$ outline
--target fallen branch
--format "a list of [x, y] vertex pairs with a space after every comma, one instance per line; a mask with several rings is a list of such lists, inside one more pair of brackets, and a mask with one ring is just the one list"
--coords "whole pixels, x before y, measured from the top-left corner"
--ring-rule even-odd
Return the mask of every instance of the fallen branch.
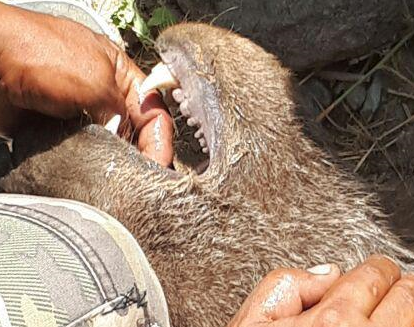
[[328, 107], [323, 111], [316, 117], [316, 122], [320, 122], [339, 104], [358, 86], [363, 83], [366, 79], [370, 78], [376, 71], [384, 67], [384, 64], [404, 45], [414, 34], [414, 30], [412, 30], [393, 47], [374, 67], [365, 74], [356, 82], [351, 86], [340, 96]]

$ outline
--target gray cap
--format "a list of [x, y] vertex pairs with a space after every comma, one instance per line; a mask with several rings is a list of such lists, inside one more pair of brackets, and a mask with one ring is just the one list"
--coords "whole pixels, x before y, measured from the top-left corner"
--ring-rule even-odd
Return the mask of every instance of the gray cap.
[[90, 5], [86, 2], [71, 0], [6, 0], [5, 3], [18, 6], [22, 8], [56, 16], [64, 16], [82, 24], [88, 27], [97, 33], [103, 34], [105, 35], [123, 49], [124, 47], [124, 43], [119, 32], [116, 27], [102, 17], [95, 11], [92, 9], [92, 5]]

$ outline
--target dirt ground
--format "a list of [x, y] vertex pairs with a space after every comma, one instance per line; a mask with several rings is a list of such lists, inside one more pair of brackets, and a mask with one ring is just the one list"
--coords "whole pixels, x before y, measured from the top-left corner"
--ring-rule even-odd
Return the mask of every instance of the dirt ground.
[[186, 17], [190, 20], [203, 21], [234, 30], [256, 42], [267, 50], [277, 55], [285, 65], [295, 70], [302, 70], [340, 60], [363, 55], [374, 48], [380, 48], [401, 36], [401, 32], [410, 24], [411, 15], [414, 11], [414, 0], [355, 0], [351, 1], [337, 0], [136, 0], [144, 11], [164, 3], [176, 16], [180, 20]]
[[[353, 60], [331, 65], [322, 69], [298, 76], [301, 80], [302, 88], [308, 99], [308, 112], [316, 119], [336, 100], [338, 99], [356, 83], [361, 83], [323, 119], [321, 123], [329, 140], [328, 147], [335, 152], [344, 164], [379, 194], [381, 204], [390, 216], [391, 223], [410, 243], [413, 241], [414, 219], [414, 112], [414, 41], [405, 43], [395, 44], [382, 51], [368, 54], [359, 60]], [[362, 78], [372, 70], [373, 72], [369, 78]]]

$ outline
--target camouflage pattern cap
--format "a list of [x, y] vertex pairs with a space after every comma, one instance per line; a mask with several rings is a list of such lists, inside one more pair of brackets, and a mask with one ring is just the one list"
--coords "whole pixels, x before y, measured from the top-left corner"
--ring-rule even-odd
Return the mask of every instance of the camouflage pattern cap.
[[72, 201], [29, 196], [0, 194], [0, 327], [28, 327], [115, 327], [150, 326], [169, 327], [168, 311], [165, 298], [160, 284], [138, 244], [133, 237], [118, 221], [106, 214], [86, 205]]

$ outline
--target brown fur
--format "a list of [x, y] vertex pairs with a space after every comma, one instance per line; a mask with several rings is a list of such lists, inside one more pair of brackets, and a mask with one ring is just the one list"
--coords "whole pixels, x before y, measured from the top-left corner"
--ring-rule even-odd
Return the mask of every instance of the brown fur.
[[[393, 257], [407, 269], [412, 268], [413, 254], [400, 246], [397, 240], [384, 226], [375, 224], [371, 219], [382, 215], [371, 203], [371, 198], [353, 178], [329, 163], [329, 159], [303, 134], [300, 121], [296, 119], [296, 107], [291, 89], [289, 73], [280, 66], [274, 57], [246, 39], [224, 30], [205, 25], [186, 24], [171, 28], [161, 35], [157, 45], [162, 57], [168, 57], [166, 51], [185, 53], [186, 67], [181, 80], [194, 81], [196, 95], [206, 100], [202, 104], [208, 111], [210, 105], [218, 104], [222, 123], [216, 124], [218, 142], [208, 170], [202, 175], [186, 175], [163, 169], [145, 159], [130, 145], [96, 126], [89, 126], [66, 137], [62, 131], [50, 131], [51, 137], [62, 136], [56, 146], [26, 159], [18, 168], [0, 182], [0, 186], [7, 191], [76, 199], [94, 205], [118, 218], [136, 236], [160, 279], [167, 297], [173, 326], [207, 327], [225, 325], [260, 278], [270, 270], [281, 266], [306, 267], [325, 262], [336, 262], [344, 269], [350, 269], [370, 254], [380, 252]], [[19, 136], [25, 142], [33, 140], [33, 136], [25, 134]]]

